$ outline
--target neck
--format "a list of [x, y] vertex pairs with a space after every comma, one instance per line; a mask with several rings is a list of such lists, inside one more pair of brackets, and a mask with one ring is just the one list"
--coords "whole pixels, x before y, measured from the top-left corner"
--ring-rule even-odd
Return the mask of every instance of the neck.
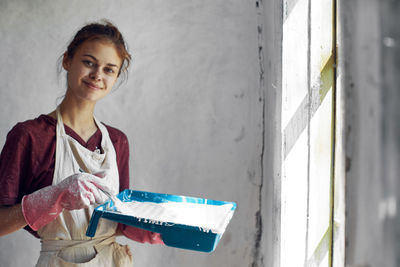
[[60, 113], [62, 117], [64, 124], [70, 127], [86, 141], [90, 138], [90, 136], [96, 132], [97, 128], [94, 119], [94, 111], [95, 103], [88, 101], [80, 101], [76, 99], [69, 96], [68, 91], [66, 95], [60, 106]]

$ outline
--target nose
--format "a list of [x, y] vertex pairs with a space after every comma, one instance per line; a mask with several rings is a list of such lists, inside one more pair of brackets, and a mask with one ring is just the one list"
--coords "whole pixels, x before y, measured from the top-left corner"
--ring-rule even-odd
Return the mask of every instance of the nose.
[[89, 75], [90, 78], [97, 81], [101, 79], [100, 72], [98, 69], [93, 69], [93, 70]]

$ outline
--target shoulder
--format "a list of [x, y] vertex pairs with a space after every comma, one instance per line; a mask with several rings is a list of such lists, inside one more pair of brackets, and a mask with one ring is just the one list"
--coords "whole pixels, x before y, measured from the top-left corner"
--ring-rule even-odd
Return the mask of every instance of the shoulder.
[[10, 130], [8, 134], [8, 138], [40, 138], [44, 135], [55, 134], [54, 130], [56, 125], [52, 118], [46, 115], [41, 115], [34, 119], [24, 121], [18, 123]]

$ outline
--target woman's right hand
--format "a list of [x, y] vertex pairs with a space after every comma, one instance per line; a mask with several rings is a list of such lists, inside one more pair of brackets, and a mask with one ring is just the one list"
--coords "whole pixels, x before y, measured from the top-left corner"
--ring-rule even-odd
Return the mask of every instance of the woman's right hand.
[[102, 179], [94, 175], [83, 173], [77, 173], [66, 178], [56, 185], [48, 186], [28, 195], [24, 196], [22, 200], [22, 211], [26, 222], [33, 230], [37, 230], [44, 226], [53, 220], [65, 209], [72, 210], [86, 208], [95, 203], [102, 203], [108, 198], [97, 188], [99, 187], [108, 190]]

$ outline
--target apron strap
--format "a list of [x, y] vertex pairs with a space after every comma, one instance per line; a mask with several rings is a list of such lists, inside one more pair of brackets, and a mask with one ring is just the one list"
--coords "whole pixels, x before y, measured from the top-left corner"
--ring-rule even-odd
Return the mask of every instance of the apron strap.
[[88, 247], [93, 247], [98, 251], [100, 251], [103, 247], [115, 242], [115, 235], [112, 235], [114, 236], [84, 240], [41, 240], [41, 251], [44, 252], [58, 252], [62, 250], [71, 248]]
[[60, 110], [60, 106], [58, 105], [56, 109], [57, 125], [56, 130], [59, 135], [66, 135], [66, 132], [65, 131], [63, 122]]

